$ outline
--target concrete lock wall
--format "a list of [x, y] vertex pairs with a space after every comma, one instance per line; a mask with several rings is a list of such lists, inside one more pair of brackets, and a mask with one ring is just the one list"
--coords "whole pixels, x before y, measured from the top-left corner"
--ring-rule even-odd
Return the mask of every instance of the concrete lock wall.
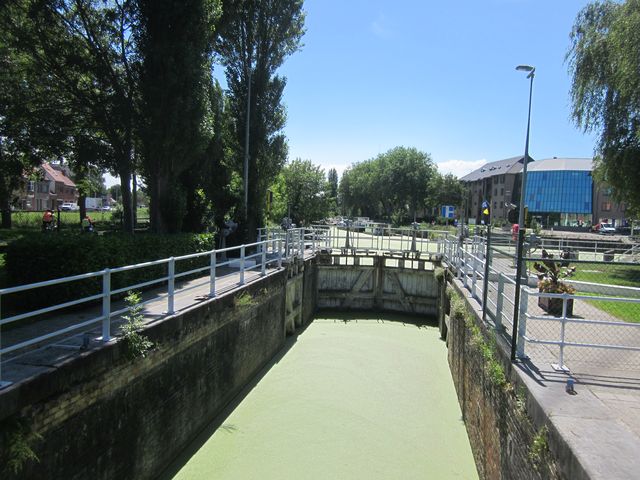
[[[127, 360], [123, 342], [115, 342], [81, 354], [43, 374], [8, 389], [0, 395], [0, 467], [2, 480], [35, 478], [86, 479], [132, 479], [155, 478], [193, 439], [284, 345], [288, 284], [297, 284], [300, 306], [303, 292], [313, 292], [315, 283], [314, 261], [308, 261], [309, 269], [301, 262], [249, 285], [243, 290], [205, 302], [156, 323], [142, 331], [157, 347], [144, 358]], [[40, 461], [24, 460], [19, 473], [13, 473], [9, 464], [21, 442], [26, 442]], [[315, 306], [312, 294], [310, 305], [300, 309], [298, 326], [309, 322], [313, 317]], [[237, 306], [235, 300], [241, 292], [245, 297]], [[249, 302], [244, 291], [252, 295]]]
[[[541, 430], [542, 420], [523, 383], [519, 381], [504, 350], [498, 345], [494, 358], [504, 369], [507, 382], [503, 385], [497, 384], [479, 344], [492, 342], [489, 332], [485, 329], [476, 309], [467, 303], [468, 322], [473, 322], [478, 329], [475, 336], [465, 319], [451, 314], [443, 324], [449, 327], [446, 333], [450, 368], [479, 475], [481, 479], [508, 479], [531, 480], [570, 478], [563, 474], [569, 467], [564, 463], [572, 461], [570, 456], [554, 453], [558, 444], [557, 432]], [[454, 281], [451, 286], [467, 302], [467, 296]]]

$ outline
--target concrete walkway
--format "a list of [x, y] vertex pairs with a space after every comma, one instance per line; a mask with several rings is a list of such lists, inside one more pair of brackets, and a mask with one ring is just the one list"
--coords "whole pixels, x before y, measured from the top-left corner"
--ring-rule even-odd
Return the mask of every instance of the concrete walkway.
[[[95, 324], [77, 330], [10, 353], [2, 356], [2, 381], [16, 383], [54, 368], [65, 360], [88, 350], [98, 348], [103, 344], [101, 337], [101, 306], [95, 305], [84, 310], [58, 313], [12, 328], [3, 328], [1, 337], [3, 349], [25, 341], [84, 322], [96, 319]], [[174, 310], [178, 312], [188, 309], [209, 298], [210, 284], [210, 277], [206, 276], [192, 280], [175, 283]], [[146, 302], [142, 311], [144, 324], [151, 324], [167, 316], [168, 301], [166, 287], [145, 291], [142, 295], [142, 301]], [[216, 282], [216, 296], [224, 295], [241, 289], [238, 270], [225, 267], [217, 269]], [[113, 316], [111, 320], [112, 342], [116, 339], [124, 320], [121, 316]], [[245, 271], [245, 285], [262, 278], [260, 269]], [[111, 304], [111, 311], [115, 312], [126, 307], [124, 300], [113, 300]], [[266, 276], [281, 270], [276, 268], [266, 268]]]

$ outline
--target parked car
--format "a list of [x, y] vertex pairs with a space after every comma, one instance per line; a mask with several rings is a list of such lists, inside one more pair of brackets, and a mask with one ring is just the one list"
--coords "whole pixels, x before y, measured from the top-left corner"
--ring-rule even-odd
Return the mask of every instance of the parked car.
[[592, 231], [602, 234], [612, 234], [616, 233], [616, 229], [615, 228], [612, 224], [606, 223], [598, 223], [592, 227]]
[[79, 206], [77, 204], [70, 202], [65, 202], [61, 204], [60, 210], [65, 211], [75, 211], [79, 210]]
[[104, 205], [106, 206], [101, 207], [101, 211], [108, 212], [112, 210], [112, 207], [108, 205]]

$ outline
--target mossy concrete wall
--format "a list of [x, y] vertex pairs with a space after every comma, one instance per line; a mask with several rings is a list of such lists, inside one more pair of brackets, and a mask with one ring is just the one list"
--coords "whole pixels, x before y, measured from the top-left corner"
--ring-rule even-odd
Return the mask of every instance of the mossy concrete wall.
[[[3, 480], [19, 479], [138, 479], [155, 478], [193, 439], [282, 347], [285, 341], [285, 307], [288, 273], [286, 269], [249, 284], [243, 291], [252, 295], [248, 302], [246, 296], [236, 305], [237, 292], [204, 302], [146, 328], [143, 332], [157, 347], [144, 358], [127, 359], [123, 342], [114, 342], [94, 350], [85, 352], [39, 376], [7, 388], [0, 395], [0, 451], [0, 475]], [[25, 460], [19, 473], [11, 472], [9, 461], [16, 458], [15, 448], [25, 441], [40, 461]], [[314, 262], [309, 261], [298, 270], [304, 291], [314, 291]], [[313, 315], [314, 307], [311, 295], [311, 305], [304, 308], [303, 322], [309, 322]]]
[[[450, 369], [480, 478], [485, 479], [504, 479], [535, 480], [569, 478], [561, 472], [568, 470], [565, 462], [570, 461], [569, 457], [558, 453], [554, 447], [558, 444], [557, 433], [544, 428], [544, 422], [533, 409], [535, 405], [524, 384], [519, 380], [517, 372], [513, 369], [501, 339], [485, 328], [478, 313], [462, 288], [454, 280], [450, 286], [465, 302], [467, 316], [456, 314], [452, 309], [444, 308], [449, 311], [446, 334]], [[493, 358], [489, 362], [483, 348], [495, 344]], [[504, 373], [505, 384], [497, 381], [496, 368]], [[470, 326], [475, 324], [475, 336]]]

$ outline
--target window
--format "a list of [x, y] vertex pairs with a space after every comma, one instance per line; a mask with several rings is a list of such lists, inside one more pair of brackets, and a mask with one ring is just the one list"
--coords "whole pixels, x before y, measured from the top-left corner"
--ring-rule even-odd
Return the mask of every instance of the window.
[[494, 190], [494, 196], [498, 197], [497, 196], [498, 189], [496, 187]]
[[603, 202], [602, 205], [602, 211], [611, 211], [611, 203], [609, 202]]
[[504, 188], [501, 188], [501, 192], [500, 195], [503, 196], [504, 196]]
[[28, 184], [27, 191], [30, 192], [34, 192], [35, 188], [35, 182], [33, 181], [29, 181]]

